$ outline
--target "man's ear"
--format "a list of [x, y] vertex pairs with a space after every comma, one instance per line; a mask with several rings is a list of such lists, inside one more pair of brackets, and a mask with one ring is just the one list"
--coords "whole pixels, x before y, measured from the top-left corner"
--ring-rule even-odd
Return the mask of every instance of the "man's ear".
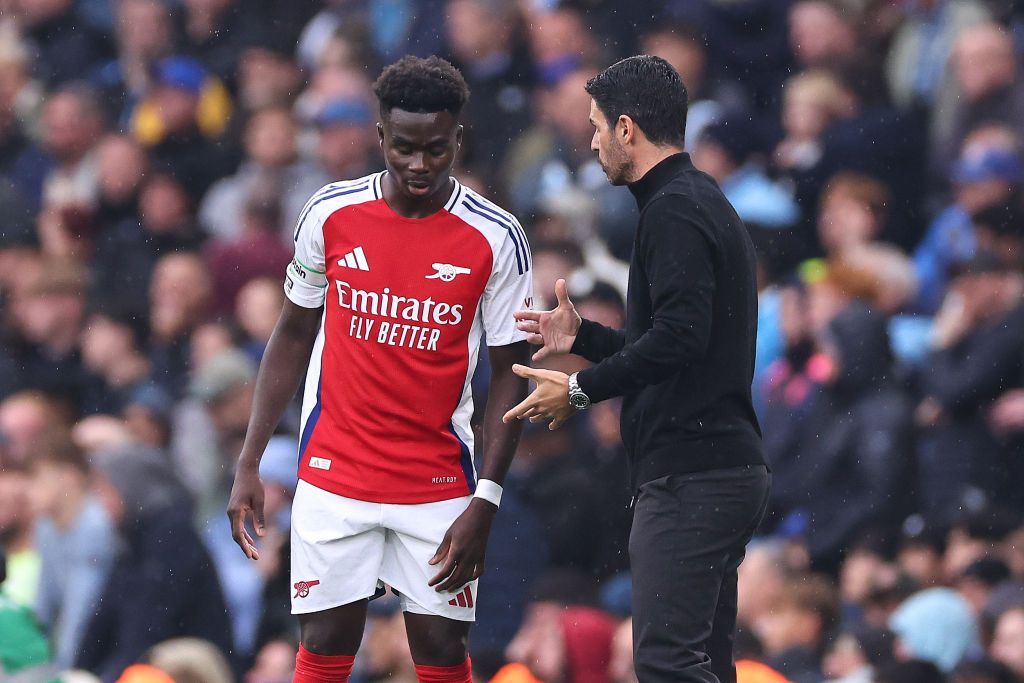
[[633, 141], [636, 134], [636, 125], [630, 117], [626, 115], [620, 115], [616, 122], [615, 131], [615, 135], [619, 143], [624, 145]]
[[384, 140], [384, 127], [382, 122], [377, 122], [377, 128], [379, 143], [383, 148]]
[[457, 149], [460, 148], [462, 143], [464, 130], [464, 126], [462, 124], [458, 124], [456, 130], [456, 143]]

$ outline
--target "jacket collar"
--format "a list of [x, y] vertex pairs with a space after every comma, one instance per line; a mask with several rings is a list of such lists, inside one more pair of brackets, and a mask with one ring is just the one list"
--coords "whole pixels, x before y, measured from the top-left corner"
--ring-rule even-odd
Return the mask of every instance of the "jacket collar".
[[628, 185], [636, 200], [641, 211], [669, 181], [681, 172], [693, 168], [689, 154], [681, 152], [664, 159], [653, 167], [641, 178], [635, 182]]

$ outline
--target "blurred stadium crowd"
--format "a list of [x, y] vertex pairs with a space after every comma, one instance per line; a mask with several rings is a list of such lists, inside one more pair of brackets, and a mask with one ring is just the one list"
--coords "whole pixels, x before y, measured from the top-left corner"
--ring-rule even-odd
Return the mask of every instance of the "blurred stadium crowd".
[[[296, 648], [287, 559], [290, 496], [295, 488], [297, 405], [263, 457], [268, 527], [259, 563], [248, 562], [231, 540], [224, 509], [253, 394], [253, 377], [280, 306], [293, 222], [309, 195], [328, 181], [361, 176], [381, 166], [369, 85], [384, 64], [406, 53], [446, 55], [462, 69], [472, 89], [459, 178], [517, 213], [532, 239], [539, 307], [563, 275], [583, 316], [619, 327], [636, 208], [626, 188], [609, 186], [591, 153], [586, 82], [601, 66], [635, 52], [659, 54], [677, 66], [690, 91], [688, 146], [697, 166], [716, 178], [748, 226], [761, 257], [762, 288], [755, 397], [774, 474], [773, 510], [740, 571], [740, 682], [1023, 683], [1024, 673], [1024, 168], [1023, 6], [1007, 0], [1, 0], [0, 22], [0, 539], [7, 557], [0, 607], [0, 679], [46, 681], [73, 667], [108, 681], [288, 682]], [[497, 520], [471, 649], [479, 679], [504, 683], [629, 683], [631, 674], [627, 540], [630, 517], [615, 402], [606, 402], [557, 432], [527, 427]], [[416, 681], [397, 605], [375, 601], [357, 669], [358, 681]]]

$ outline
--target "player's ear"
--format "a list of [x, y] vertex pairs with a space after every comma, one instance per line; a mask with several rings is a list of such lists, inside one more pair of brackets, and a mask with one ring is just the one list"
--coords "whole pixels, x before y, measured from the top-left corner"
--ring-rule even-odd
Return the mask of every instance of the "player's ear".
[[377, 122], [377, 130], [379, 139], [379, 143], [383, 148], [384, 142], [384, 126], [382, 122]]
[[461, 124], [457, 125], [455, 136], [456, 138], [456, 146], [458, 150], [461, 146], [463, 138], [464, 126]]

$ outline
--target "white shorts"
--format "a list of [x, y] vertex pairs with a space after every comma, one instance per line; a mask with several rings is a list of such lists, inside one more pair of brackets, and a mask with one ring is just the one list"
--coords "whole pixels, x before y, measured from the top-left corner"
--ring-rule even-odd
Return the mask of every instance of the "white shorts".
[[427, 583], [440, 569], [428, 564], [452, 523], [470, 505], [471, 496], [424, 504], [382, 504], [351, 499], [326, 491], [300, 480], [294, 497], [291, 519], [291, 576], [293, 587], [292, 614], [303, 614], [322, 611], [382, 594], [385, 583], [400, 595], [403, 611], [420, 614], [435, 615], [461, 621], [474, 621], [478, 581], [474, 581], [451, 593], [437, 591]]

